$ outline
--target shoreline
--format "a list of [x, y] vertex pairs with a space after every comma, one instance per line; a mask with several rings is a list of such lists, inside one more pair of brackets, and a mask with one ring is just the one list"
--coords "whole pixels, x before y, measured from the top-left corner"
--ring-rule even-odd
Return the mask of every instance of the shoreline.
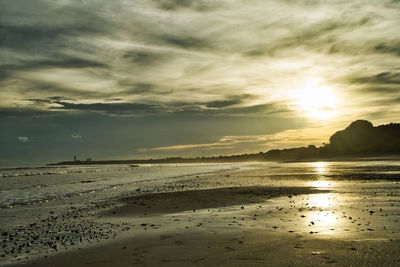
[[243, 163], [265, 163], [269, 162], [284, 163], [308, 162], [321, 161], [331, 162], [352, 161], [373, 161], [396, 160], [400, 160], [400, 154], [396, 153], [383, 153], [385, 154], [352, 155], [312, 158], [312, 157], [301, 159], [274, 159], [243, 159], [235, 158], [235, 156], [226, 156], [226, 159], [222, 159], [218, 157], [210, 158], [176, 158], [154, 159], [121, 160], [103, 160], [79, 161], [81, 160], [73, 161], [66, 161], [55, 163], [49, 163], [45, 166], [71, 166], [78, 165], [76, 166], [105, 165], [109, 165], [118, 164], [122, 165], [127, 164], [133, 167], [138, 167], [138, 164], [199, 164], [204, 163], [204, 164]]

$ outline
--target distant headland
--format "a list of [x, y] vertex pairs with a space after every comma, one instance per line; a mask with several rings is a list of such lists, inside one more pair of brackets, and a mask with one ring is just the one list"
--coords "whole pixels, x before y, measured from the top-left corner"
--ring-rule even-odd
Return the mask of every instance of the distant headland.
[[342, 158], [361, 157], [369, 157], [393, 155], [400, 155], [400, 123], [392, 123], [384, 125], [374, 126], [371, 122], [364, 120], [358, 120], [353, 122], [346, 128], [333, 134], [330, 138], [328, 143], [318, 147], [311, 145], [304, 147], [271, 150], [267, 152], [261, 152], [253, 154], [246, 154], [223, 156], [202, 157], [190, 158], [173, 157], [160, 159], [124, 160], [102, 160], [98, 161], [92, 160], [80, 161], [75, 159], [74, 161], [65, 161], [48, 165], [83, 165], [106, 164], [138, 164], [161, 163], [191, 163], [228, 162], [272, 161], [294, 161], [317, 160], [326, 160]]

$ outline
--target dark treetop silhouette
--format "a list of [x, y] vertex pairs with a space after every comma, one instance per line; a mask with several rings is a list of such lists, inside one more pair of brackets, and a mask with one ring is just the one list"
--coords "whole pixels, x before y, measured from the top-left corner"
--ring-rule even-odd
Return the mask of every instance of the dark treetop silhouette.
[[358, 120], [353, 122], [345, 129], [337, 132], [330, 137], [330, 143], [320, 147], [316, 147], [312, 145], [306, 147], [278, 150], [272, 150], [264, 154], [264, 159], [275, 160], [293, 160], [326, 158], [330, 158], [352, 156], [369, 156], [391, 154], [396, 154], [400, 153], [400, 124], [391, 123], [391, 124], [374, 127], [371, 122], [364, 120]]
[[344, 157], [376, 156], [385, 155], [400, 154], [400, 123], [393, 123], [374, 127], [371, 122], [364, 120], [358, 120], [353, 122], [345, 129], [337, 132], [330, 137], [329, 143], [319, 147], [312, 145], [305, 147], [294, 148], [278, 150], [272, 150], [255, 154], [246, 154], [226, 156], [187, 158], [181, 158], [179, 157], [173, 158], [138, 160], [124, 160], [102, 161], [70, 161], [57, 163], [57, 165], [66, 164], [70, 165], [89, 164], [120, 164], [151, 163], [167, 163], [212, 162], [227, 162], [250, 161], [275, 161], [325, 159]]

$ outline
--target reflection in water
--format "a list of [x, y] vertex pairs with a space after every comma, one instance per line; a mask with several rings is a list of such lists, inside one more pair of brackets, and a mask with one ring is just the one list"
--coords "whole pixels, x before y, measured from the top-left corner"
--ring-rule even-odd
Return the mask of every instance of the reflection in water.
[[315, 231], [322, 232], [328, 234], [333, 234], [335, 229], [338, 225], [339, 221], [336, 215], [331, 211], [313, 211], [309, 216], [311, 221], [309, 223], [313, 225], [313, 230]]
[[315, 162], [311, 163], [311, 164], [317, 174], [322, 175], [327, 173], [328, 169], [328, 167], [329, 167], [327, 162]]
[[332, 182], [327, 180], [317, 180], [319, 181], [314, 181], [310, 182], [311, 186], [316, 188], [317, 189], [325, 190], [330, 188], [332, 186]]
[[[308, 205], [311, 209], [306, 217], [310, 219], [306, 221], [307, 227], [312, 227], [312, 230], [316, 232], [328, 234], [333, 234], [338, 226], [340, 222], [337, 217], [337, 215], [333, 209], [338, 205], [336, 197], [331, 193], [325, 193], [323, 194], [313, 194], [309, 195], [308, 201]], [[320, 182], [327, 182], [325, 181], [317, 181]]]
[[[329, 163], [327, 162], [312, 162], [311, 165], [313, 169], [314, 173], [315, 173], [322, 176], [328, 173], [329, 169]], [[331, 187], [332, 183], [333, 182], [325, 180], [321, 177], [320, 176], [320, 180], [311, 182], [311, 186], [316, 188], [319, 189], [328, 189]]]
[[313, 194], [309, 195], [308, 204], [309, 207], [318, 208], [332, 208], [335, 204], [335, 199], [333, 195], [334, 194], [327, 193], [325, 194]]

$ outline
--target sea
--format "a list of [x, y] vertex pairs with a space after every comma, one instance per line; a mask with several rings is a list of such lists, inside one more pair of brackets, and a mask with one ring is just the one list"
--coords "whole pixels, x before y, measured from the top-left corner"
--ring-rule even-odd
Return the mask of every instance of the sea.
[[[38, 205], [56, 199], [68, 199], [74, 202], [74, 197], [89, 194], [94, 194], [95, 198], [109, 198], [115, 196], [120, 196], [137, 188], [138, 184], [145, 182], [150, 185], [153, 184], [154, 186], [167, 181], [172, 181], [180, 177], [207, 174], [232, 170], [240, 168], [240, 164], [147, 164], [145, 165], [115, 165], [59, 166], [26, 167], [6, 168], [0, 168], [0, 207], [4, 209], [27, 205]], [[103, 192], [107, 192], [107, 194], [100, 194]]]

